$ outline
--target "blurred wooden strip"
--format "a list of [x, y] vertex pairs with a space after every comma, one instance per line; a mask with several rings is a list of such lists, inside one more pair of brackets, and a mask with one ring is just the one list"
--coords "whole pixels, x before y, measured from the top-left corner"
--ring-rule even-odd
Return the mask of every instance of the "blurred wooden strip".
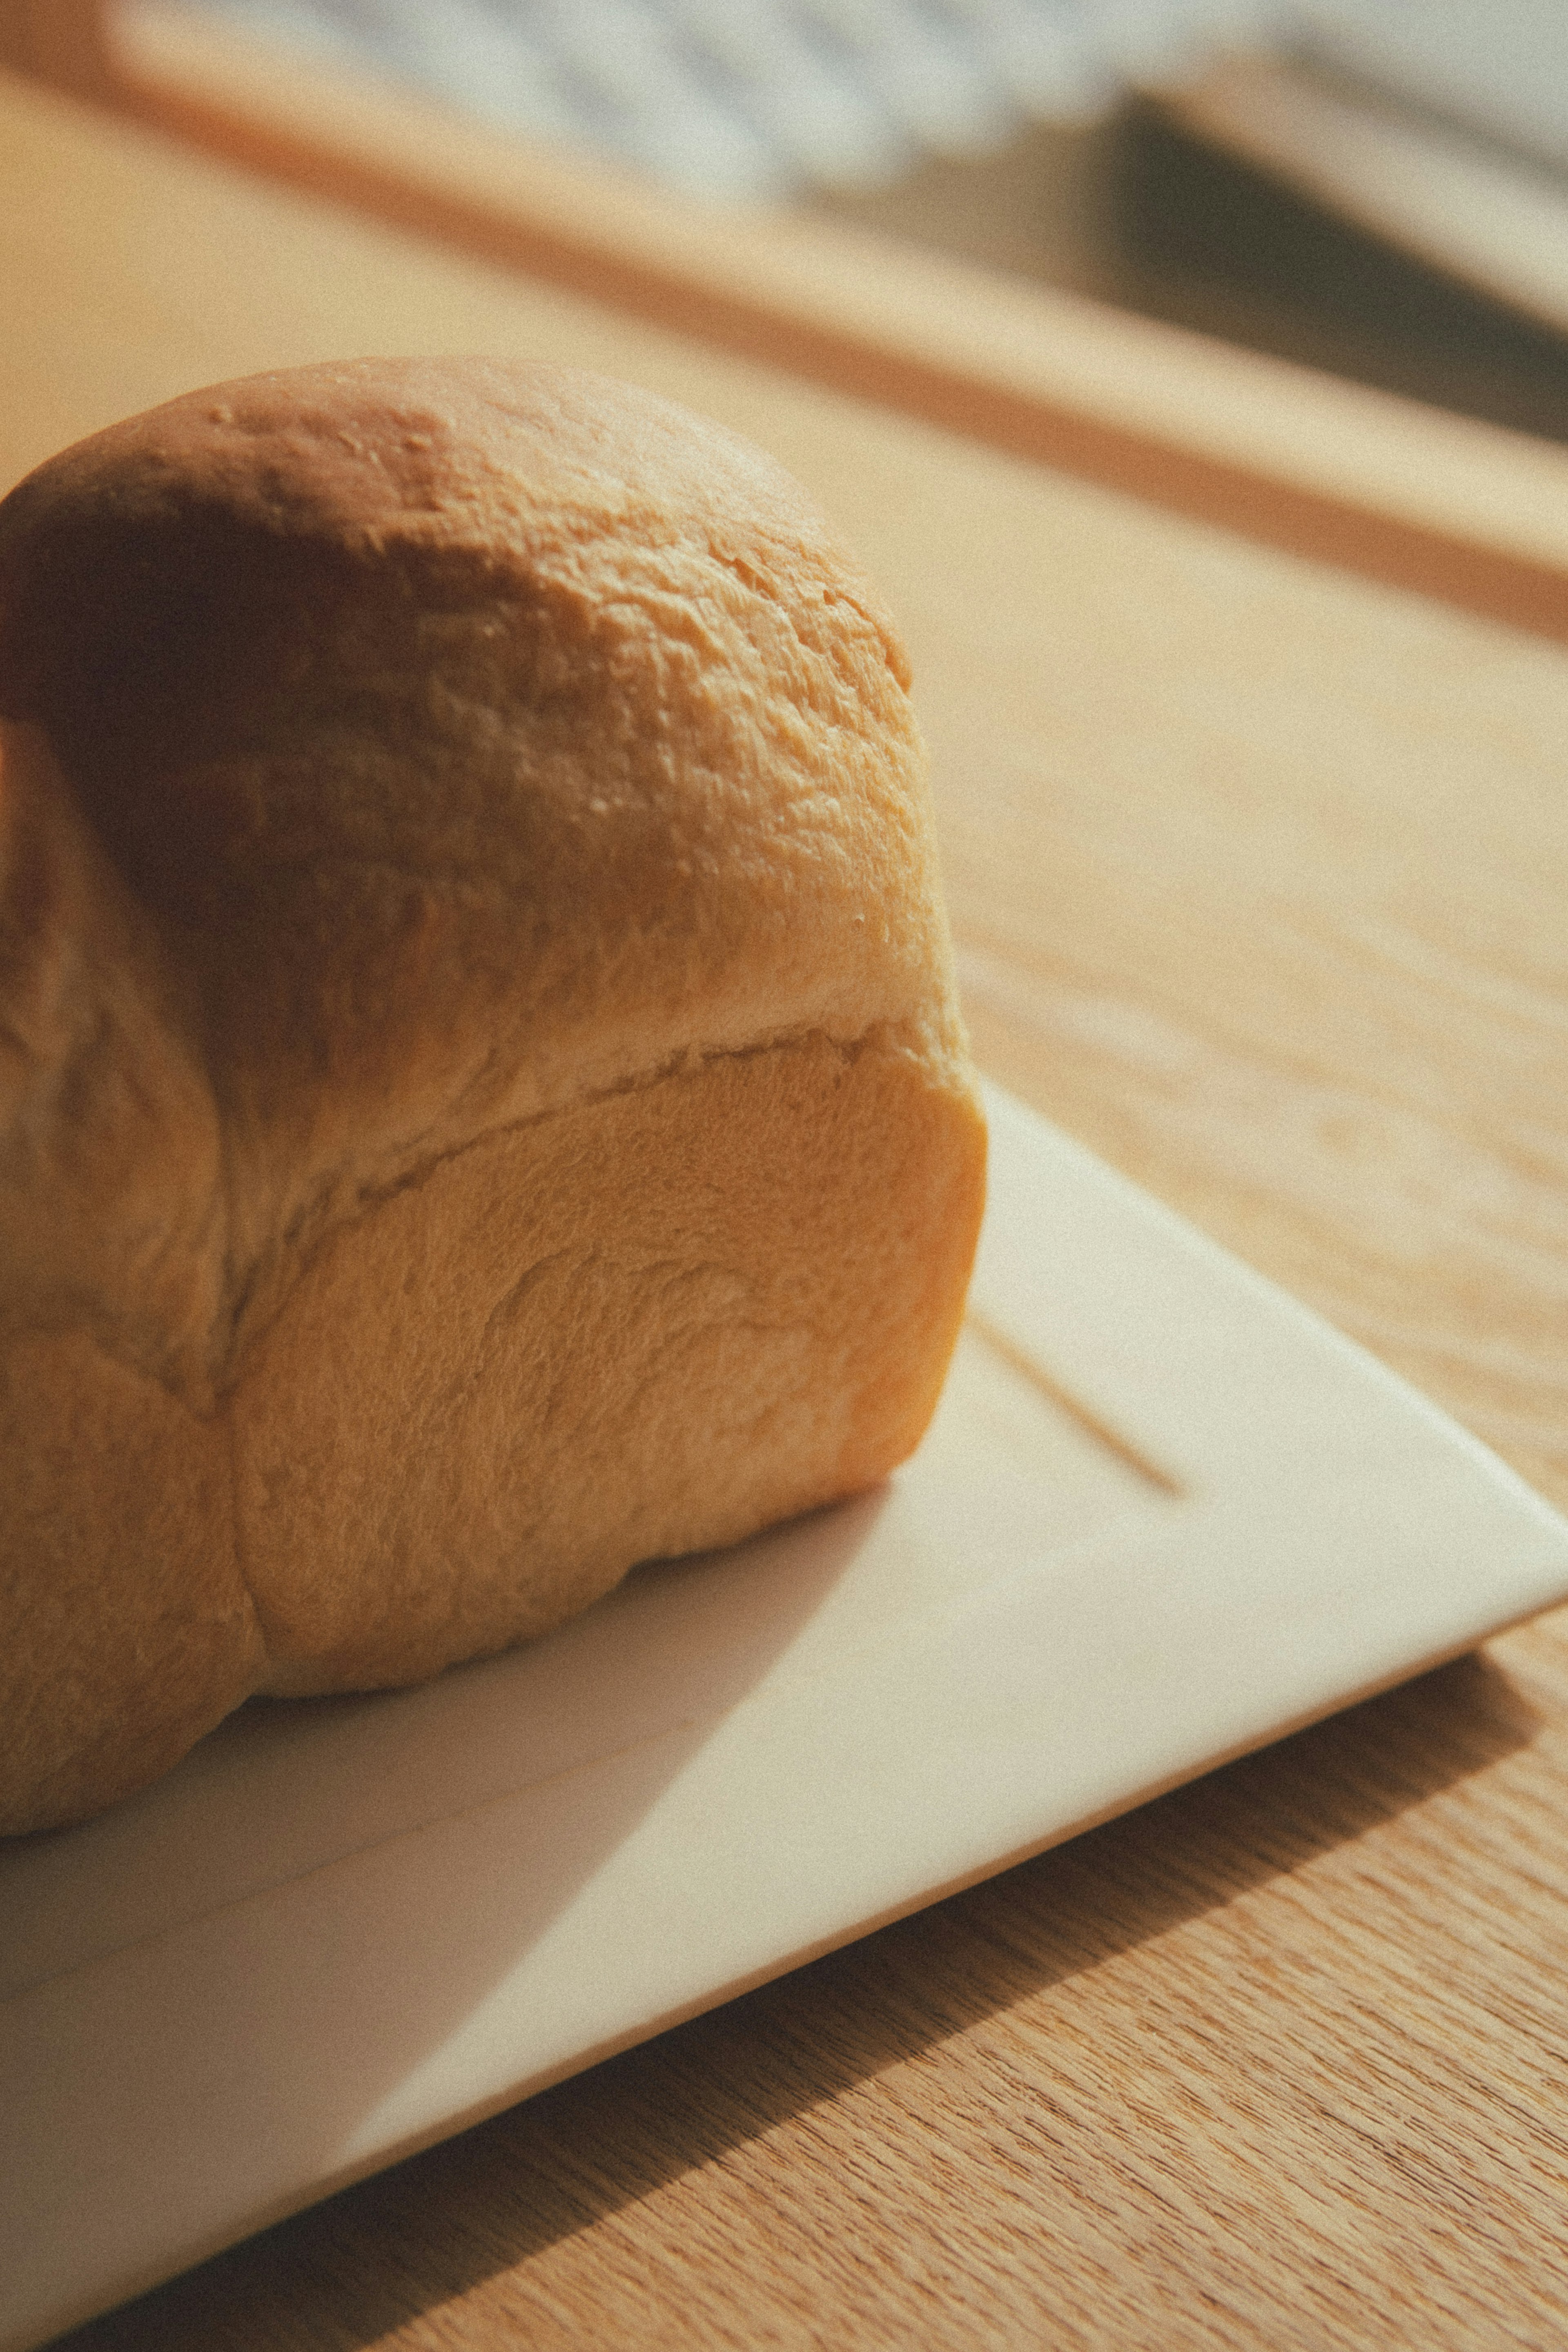
[[1044, 289], [791, 212], [706, 207], [585, 162], [528, 148], [401, 89], [235, 35], [193, 10], [161, 3], [126, 12], [119, 49], [127, 102], [164, 127], [257, 169], [723, 346], [1249, 537], [1556, 638], [1568, 641], [1568, 451]]
[[83, 96], [109, 98], [113, 85], [101, 0], [0, 0], [0, 63]]

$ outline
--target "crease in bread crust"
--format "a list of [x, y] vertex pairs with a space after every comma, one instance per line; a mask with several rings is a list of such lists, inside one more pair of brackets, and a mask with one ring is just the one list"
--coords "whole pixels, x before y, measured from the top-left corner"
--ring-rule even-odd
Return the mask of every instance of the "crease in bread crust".
[[[497, 1139], [534, 1130], [573, 1112], [682, 1079], [715, 1063], [746, 1061], [820, 1043], [848, 1066], [868, 1052], [903, 1054], [931, 1069], [930, 1053], [921, 1053], [922, 1024], [877, 1023], [857, 1036], [841, 1037], [822, 1026], [801, 1028], [734, 1046], [683, 1048], [652, 1069], [629, 1074], [574, 1097], [511, 1119], [503, 1119], [447, 1146], [421, 1154], [392, 1178], [356, 1184], [346, 1204], [339, 1189], [341, 1171], [332, 1171], [311, 1198], [300, 1204], [277, 1239], [286, 1265], [264, 1283], [260, 1265], [228, 1272], [222, 1322], [227, 1328], [208, 1393], [198, 1395], [166, 1367], [151, 1364], [98, 1328], [84, 1333], [99, 1351], [126, 1370], [156, 1385], [194, 1422], [220, 1421], [244, 1369], [245, 1352], [263, 1338], [320, 1249], [339, 1232], [360, 1222], [386, 1202], [429, 1181], [437, 1171]], [[47, 1336], [63, 1327], [55, 1319], [14, 1325], [10, 1337]], [[960, 1098], [972, 1099], [972, 1088], [955, 1053], [949, 1083]], [[232, 1154], [223, 1150], [223, 1192], [232, 1183]]]
[[[226, 1341], [215, 1360], [211, 1405], [198, 1405], [166, 1379], [162, 1384], [199, 1420], [220, 1415], [237, 1381], [243, 1377], [246, 1354], [280, 1313], [318, 1253], [336, 1234], [365, 1218], [392, 1198], [425, 1184], [441, 1169], [494, 1140], [536, 1129], [572, 1112], [678, 1081], [715, 1063], [745, 1061], [819, 1043], [848, 1066], [870, 1051], [903, 1055], [931, 1073], [929, 1041], [918, 1021], [902, 1023], [875, 1023], [857, 1036], [843, 1037], [815, 1024], [731, 1046], [682, 1048], [651, 1069], [634, 1072], [518, 1118], [500, 1120], [448, 1145], [419, 1154], [393, 1176], [355, 1183], [346, 1199], [340, 1190], [341, 1171], [330, 1171], [312, 1197], [299, 1205], [277, 1240], [282, 1262], [273, 1274], [254, 1264], [237, 1276], [225, 1310]], [[949, 1082], [967, 1100], [972, 1094], [955, 1054]]]

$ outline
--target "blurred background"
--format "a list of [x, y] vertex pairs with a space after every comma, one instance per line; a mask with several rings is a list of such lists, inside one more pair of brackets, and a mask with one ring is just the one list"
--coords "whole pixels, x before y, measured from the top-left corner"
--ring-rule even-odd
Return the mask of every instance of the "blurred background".
[[[108, 55], [145, 77], [192, 37], [228, 37], [239, 57], [284, 57], [299, 74], [360, 75], [406, 90], [532, 151], [597, 163], [712, 209], [795, 208], [1542, 436], [1568, 441], [1568, 10], [1560, 0], [106, 0], [97, 17]], [[58, 79], [91, 72], [87, 34], [68, 59], [68, 0], [0, 0], [0, 44]]]

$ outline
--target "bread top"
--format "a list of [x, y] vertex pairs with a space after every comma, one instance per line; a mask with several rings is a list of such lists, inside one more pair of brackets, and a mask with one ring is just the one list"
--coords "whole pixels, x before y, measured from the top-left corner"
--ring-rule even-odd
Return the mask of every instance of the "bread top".
[[[367, 361], [260, 376], [186, 396], [89, 439], [45, 465], [0, 503], [0, 717], [14, 722], [0, 801], [0, 1023], [24, 1037], [0, 1103], [0, 1170], [19, 1256], [0, 1280], [32, 1320], [77, 1317], [204, 1410], [323, 1231], [481, 1134], [708, 1056], [818, 1031], [848, 1045], [878, 1032], [965, 1085], [924, 767], [899, 642], [875, 594], [789, 477], [737, 437], [643, 391], [571, 371], [479, 361]], [[85, 1279], [70, 1231], [115, 1226], [124, 1273]]]

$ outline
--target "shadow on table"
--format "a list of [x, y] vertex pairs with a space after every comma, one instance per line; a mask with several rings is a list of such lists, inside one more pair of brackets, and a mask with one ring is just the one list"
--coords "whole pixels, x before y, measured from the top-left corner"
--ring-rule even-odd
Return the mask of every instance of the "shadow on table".
[[777, 2126], [1063, 1980], [1135, 1948], [1353, 1840], [1530, 1743], [1542, 1718], [1500, 1665], [1476, 1654], [1455, 1662], [1240, 1761], [606, 2063], [299, 2215], [60, 2341], [74, 2352], [219, 2352], [308, 2342], [319, 2352], [352, 2352]]

